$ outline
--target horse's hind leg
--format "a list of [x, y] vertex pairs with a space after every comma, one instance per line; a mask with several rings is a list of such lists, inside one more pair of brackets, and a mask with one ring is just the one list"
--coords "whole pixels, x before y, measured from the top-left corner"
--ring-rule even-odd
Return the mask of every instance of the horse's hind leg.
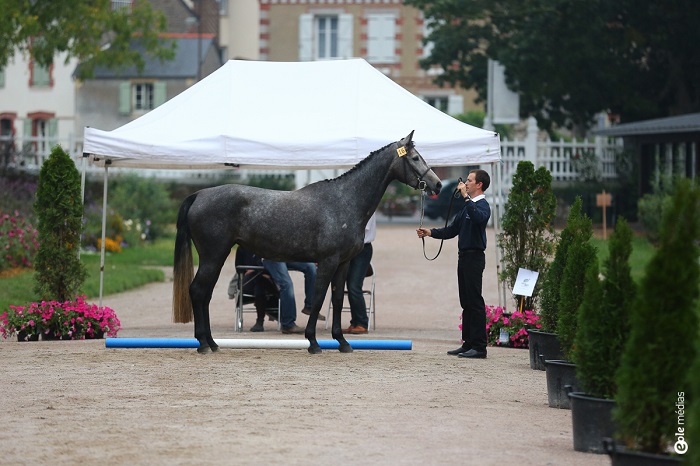
[[194, 315], [194, 336], [198, 340], [200, 345], [197, 350], [199, 353], [216, 352], [219, 348], [212, 337], [210, 324], [209, 305], [213, 294], [213, 290], [219, 277], [222, 268], [228, 254], [222, 252], [217, 257], [213, 258], [204, 255], [200, 253], [200, 262], [199, 267], [190, 287], [190, 294], [192, 302]]

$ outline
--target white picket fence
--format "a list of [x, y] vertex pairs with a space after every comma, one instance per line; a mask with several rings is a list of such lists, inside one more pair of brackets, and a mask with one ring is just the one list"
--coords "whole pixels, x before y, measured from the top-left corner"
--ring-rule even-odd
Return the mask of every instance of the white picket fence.
[[[599, 137], [578, 141], [553, 141], [539, 137], [536, 119], [530, 118], [527, 123], [526, 138], [510, 140], [504, 138], [501, 142], [502, 159], [501, 164], [502, 173], [501, 186], [503, 195], [507, 196], [512, 184], [512, 178], [520, 161], [529, 160], [537, 167], [544, 166], [549, 170], [554, 182], [567, 182], [585, 179], [613, 180], [617, 177], [615, 166], [616, 157], [622, 150], [622, 140]], [[80, 170], [83, 164], [82, 139], [71, 137], [66, 140], [39, 138], [27, 138], [14, 141], [12, 154], [6, 154], [4, 150], [11, 141], [6, 137], [0, 137], [0, 163], [28, 171], [38, 171], [53, 146], [60, 144], [73, 158]], [[187, 182], [213, 182], [227, 174], [230, 176], [230, 170], [145, 170], [113, 169], [109, 172], [133, 172], [156, 178]], [[298, 173], [293, 170], [240, 170], [239, 179], [245, 179], [255, 174], [287, 175], [294, 174], [302, 180], [312, 176]], [[87, 172], [91, 174], [103, 173], [104, 169], [87, 164]]]

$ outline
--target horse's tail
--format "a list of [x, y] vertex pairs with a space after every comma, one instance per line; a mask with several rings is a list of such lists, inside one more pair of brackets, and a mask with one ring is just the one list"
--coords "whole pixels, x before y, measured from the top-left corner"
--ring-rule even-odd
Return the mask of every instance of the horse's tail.
[[173, 321], [177, 323], [187, 323], [192, 321], [193, 317], [193, 309], [189, 289], [193, 279], [194, 274], [190, 232], [187, 216], [190, 208], [196, 197], [196, 193], [186, 198], [181, 205], [178, 215], [177, 222], [177, 232], [175, 241], [174, 258], [173, 308]]

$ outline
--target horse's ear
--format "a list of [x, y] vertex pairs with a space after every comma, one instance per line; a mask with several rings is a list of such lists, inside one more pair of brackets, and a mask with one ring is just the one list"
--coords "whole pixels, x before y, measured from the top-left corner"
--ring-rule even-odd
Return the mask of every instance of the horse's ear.
[[404, 139], [406, 145], [412, 141], [412, 137], [414, 133], [415, 130], [412, 130], [410, 134], [405, 138]]

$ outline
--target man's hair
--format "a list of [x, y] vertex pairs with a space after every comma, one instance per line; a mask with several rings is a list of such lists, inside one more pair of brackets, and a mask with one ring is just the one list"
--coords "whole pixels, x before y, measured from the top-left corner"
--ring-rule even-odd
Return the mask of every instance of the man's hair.
[[469, 172], [475, 174], [475, 183], [482, 183], [482, 191], [486, 191], [490, 184], [490, 178], [489, 174], [485, 171], [481, 169], [476, 169]]

